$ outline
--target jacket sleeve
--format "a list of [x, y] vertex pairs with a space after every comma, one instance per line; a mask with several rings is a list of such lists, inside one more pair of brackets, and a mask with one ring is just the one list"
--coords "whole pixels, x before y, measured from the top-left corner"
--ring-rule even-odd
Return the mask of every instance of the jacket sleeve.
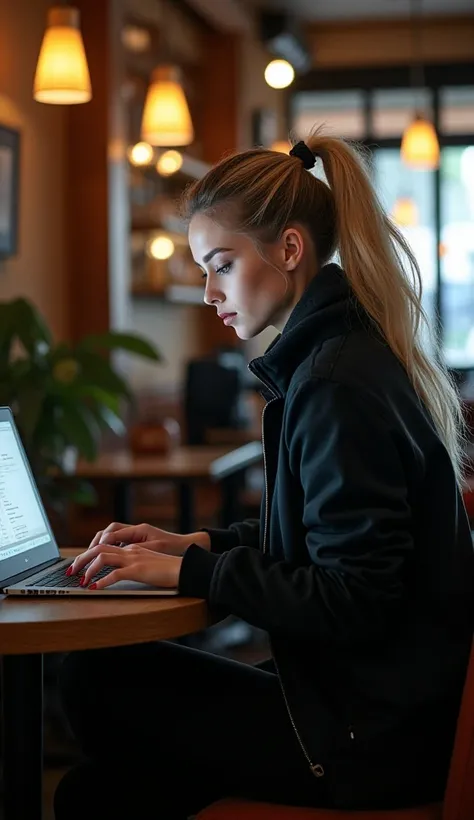
[[381, 412], [376, 398], [367, 391], [327, 381], [311, 379], [301, 384], [287, 405], [284, 433], [288, 447], [290, 471], [302, 487], [304, 495], [303, 521], [306, 532], [307, 565], [299, 566], [280, 561], [245, 546], [237, 546], [220, 556], [212, 555], [192, 544], [184, 556], [180, 578], [181, 593], [207, 598], [211, 604], [273, 634], [295, 639], [313, 638], [323, 642], [369, 640], [385, 631], [390, 620], [395, 617], [404, 592], [404, 578], [407, 560], [413, 549], [410, 508], [407, 496], [407, 481], [393, 431]]
[[211, 542], [211, 553], [220, 554], [234, 547], [245, 545], [257, 549], [259, 548], [260, 532], [260, 523], [259, 519], [248, 519], [241, 522], [231, 524], [228, 529], [206, 528], [201, 529], [209, 534]]

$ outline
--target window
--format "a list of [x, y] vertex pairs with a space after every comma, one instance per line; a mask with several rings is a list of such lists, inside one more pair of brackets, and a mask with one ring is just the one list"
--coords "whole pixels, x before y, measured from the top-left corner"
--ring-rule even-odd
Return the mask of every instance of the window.
[[474, 367], [474, 145], [445, 147], [442, 151], [440, 172], [441, 182], [441, 240], [439, 249], [441, 268], [441, 295], [442, 303], [444, 352], [448, 365], [455, 367]]
[[371, 134], [376, 138], [401, 137], [405, 129], [413, 119], [414, 111], [418, 109], [422, 110], [428, 117], [432, 117], [432, 93], [426, 89], [417, 89], [403, 88], [401, 89], [378, 89], [373, 91], [372, 100]]
[[436, 325], [436, 261], [434, 183], [433, 175], [429, 174], [420, 175], [404, 166], [401, 161], [399, 148], [381, 148], [375, 150], [374, 163], [374, 181], [377, 192], [386, 211], [394, 220], [409, 243], [415, 254], [420, 268], [423, 288], [423, 305], [431, 326]]
[[455, 87], [441, 88], [440, 93], [440, 132], [447, 135], [474, 133], [474, 86], [468, 86], [466, 87]]
[[299, 138], [304, 139], [315, 126], [324, 126], [326, 133], [343, 136], [347, 138], [363, 139], [365, 135], [365, 125], [363, 113], [363, 94], [359, 91], [341, 92], [304, 92], [294, 97], [293, 117], [292, 126]]
[[[474, 64], [446, 65], [425, 68], [426, 89], [410, 88], [410, 72], [408, 67], [343, 70], [315, 70], [298, 81], [294, 88], [290, 108], [291, 126], [301, 138], [316, 124], [326, 124], [328, 132], [358, 140], [367, 146], [373, 154], [374, 183], [383, 204], [413, 248], [421, 270], [423, 286], [423, 304], [430, 323], [438, 333], [443, 357], [451, 368], [474, 368], [474, 84]], [[401, 136], [418, 109], [431, 118], [438, 132], [441, 151], [440, 170], [435, 172], [414, 171], [405, 167], [400, 160]]]

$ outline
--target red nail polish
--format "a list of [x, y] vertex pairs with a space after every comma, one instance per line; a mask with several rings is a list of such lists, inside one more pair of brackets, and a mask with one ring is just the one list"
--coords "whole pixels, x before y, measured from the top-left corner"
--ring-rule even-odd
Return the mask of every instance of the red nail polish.
[[91, 583], [93, 584], [89, 585], [88, 589], [93, 590], [97, 589], [97, 583]]
[[79, 583], [80, 583], [80, 586], [84, 586], [85, 582], [85, 576], [82, 576]]
[[72, 573], [72, 565], [67, 569], [65, 574], [68, 576], [70, 576]]

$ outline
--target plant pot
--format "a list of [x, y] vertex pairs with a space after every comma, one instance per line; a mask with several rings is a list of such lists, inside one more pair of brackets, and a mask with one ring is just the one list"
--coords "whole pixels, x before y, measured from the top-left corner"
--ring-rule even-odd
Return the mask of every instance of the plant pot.
[[145, 422], [138, 424], [132, 428], [130, 435], [130, 446], [133, 453], [140, 454], [166, 454], [180, 444], [180, 427], [177, 421], [171, 418], [166, 418], [161, 423], [153, 422]]

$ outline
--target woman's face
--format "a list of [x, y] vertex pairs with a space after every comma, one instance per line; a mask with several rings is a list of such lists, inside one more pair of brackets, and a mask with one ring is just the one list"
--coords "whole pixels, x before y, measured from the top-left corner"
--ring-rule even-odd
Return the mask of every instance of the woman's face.
[[269, 326], [281, 327], [289, 314], [294, 290], [292, 281], [285, 274], [295, 269], [291, 260], [296, 248], [288, 245], [288, 235], [292, 231], [285, 231], [282, 239], [264, 246], [265, 259], [260, 254], [251, 238], [223, 227], [201, 212], [192, 217], [189, 228], [189, 244], [195, 261], [202, 271], [205, 282], [204, 302], [215, 306], [219, 315], [227, 325], [231, 325], [240, 339], [251, 339]]

